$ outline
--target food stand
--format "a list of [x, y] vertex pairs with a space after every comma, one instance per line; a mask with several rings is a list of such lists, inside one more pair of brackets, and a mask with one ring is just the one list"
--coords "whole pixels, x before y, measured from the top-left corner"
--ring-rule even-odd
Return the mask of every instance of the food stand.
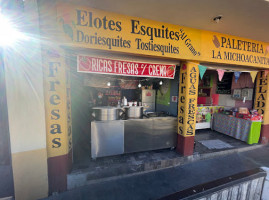
[[[200, 80], [199, 88], [198, 101], [196, 116], [196, 130], [210, 128], [220, 133], [222, 133], [250, 144], [255, 144], [259, 142], [260, 133], [262, 121], [262, 117], [257, 111], [252, 109], [253, 90], [254, 86], [248, 73], [243, 73], [236, 83], [232, 72], [227, 72], [221, 81], [217, 80], [216, 81], [218, 73], [211, 70]], [[221, 103], [227, 103], [224, 105]]]
[[94, 159], [100, 157], [152, 150], [168, 148], [175, 148], [177, 140], [177, 118], [165, 112], [156, 112], [156, 104], [157, 92], [162, 86], [164, 79], [174, 79], [176, 69], [174, 65], [145, 63], [98, 57], [77, 55], [77, 72], [84, 74], [84, 83], [91, 91], [89, 103], [91, 115], [91, 157]]

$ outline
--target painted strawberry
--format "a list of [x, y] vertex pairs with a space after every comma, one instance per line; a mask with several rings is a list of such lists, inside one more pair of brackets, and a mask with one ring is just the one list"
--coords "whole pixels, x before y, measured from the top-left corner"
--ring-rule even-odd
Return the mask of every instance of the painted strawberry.
[[173, 77], [175, 72], [175, 66], [170, 66], [167, 71], [167, 76], [169, 77]]
[[185, 64], [183, 64], [182, 69], [182, 70], [186, 70], [186, 68], [187, 68]]
[[90, 64], [89, 59], [86, 58], [88, 57], [82, 56], [81, 58], [80, 56], [79, 65], [83, 70], [89, 70], [90, 68]]

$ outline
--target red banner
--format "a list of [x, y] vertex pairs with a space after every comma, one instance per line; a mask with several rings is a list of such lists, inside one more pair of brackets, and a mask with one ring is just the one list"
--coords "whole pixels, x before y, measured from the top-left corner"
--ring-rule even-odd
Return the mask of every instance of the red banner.
[[88, 73], [107, 74], [116, 75], [145, 77], [162, 78], [174, 79], [176, 65], [156, 64], [138, 62], [126, 61], [101, 58], [85, 56], [78, 56], [77, 61], [77, 71], [79, 72]]

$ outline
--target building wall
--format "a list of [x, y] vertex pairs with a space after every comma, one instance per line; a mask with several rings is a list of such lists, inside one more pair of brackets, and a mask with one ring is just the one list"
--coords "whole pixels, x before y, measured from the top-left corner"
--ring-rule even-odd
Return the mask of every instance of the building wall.
[[171, 85], [170, 92], [170, 102], [169, 106], [164, 105], [156, 103], [156, 111], [159, 112], [163, 112], [161, 111], [167, 112], [171, 115], [176, 117], [177, 115], [177, 110], [178, 102], [172, 102], [172, 96], [178, 96], [179, 78], [179, 67], [177, 67], [175, 77], [173, 80], [170, 80], [170, 87]]
[[0, 198], [12, 196], [14, 195], [13, 177], [12, 172], [11, 160], [10, 143], [9, 132], [8, 113], [7, 106], [5, 80], [4, 65], [3, 61], [2, 50], [0, 50], [0, 104], [0, 156]]
[[38, 12], [35, 0], [30, 0], [25, 3], [24, 11], [25, 19], [21, 19], [25, 24], [24, 30], [29, 32], [29, 39], [23, 41], [19, 41], [10, 48], [5, 48], [4, 52], [6, 79], [6, 87], [8, 111], [10, 135], [12, 162], [14, 181], [15, 198], [18, 200], [28, 200], [41, 198], [47, 196], [48, 192], [47, 158], [46, 143], [45, 115], [43, 89], [43, 74], [41, 60], [42, 62], [39, 35]]
[[[219, 105], [221, 105], [233, 107], [246, 107], [250, 109], [254, 108], [253, 107], [253, 101], [251, 100], [246, 100], [244, 104], [243, 100], [236, 100], [232, 98], [232, 94], [230, 95], [221, 95], [220, 93], [219, 100]], [[247, 72], [243, 72], [240, 76], [237, 82], [238, 83], [235, 83], [235, 79], [233, 75], [232, 86], [232, 93], [234, 89], [253, 88], [254, 88], [254, 84], [252, 81], [250, 74]]]

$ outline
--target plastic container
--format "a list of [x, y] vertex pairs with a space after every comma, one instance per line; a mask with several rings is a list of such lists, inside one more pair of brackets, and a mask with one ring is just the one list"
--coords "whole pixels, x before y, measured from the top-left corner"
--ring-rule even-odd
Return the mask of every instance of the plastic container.
[[123, 105], [123, 106], [127, 106], [127, 98], [124, 96], [122, 101]]

